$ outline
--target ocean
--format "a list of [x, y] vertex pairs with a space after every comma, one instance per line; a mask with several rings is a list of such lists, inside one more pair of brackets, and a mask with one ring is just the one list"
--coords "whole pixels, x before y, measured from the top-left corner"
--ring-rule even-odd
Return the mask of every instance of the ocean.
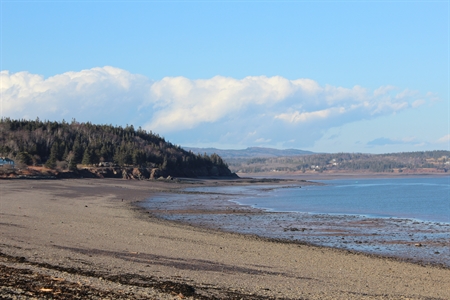
[[290, 188], [276, 189], [263, 193], [259, 193], [257, 197], [244, 197], [235, 201], [241, 204], [247, 205], [275, 212], [303, 212], [317, 214], [350, 215], [360, 215], [368, 217], [387, 218], [391, 217], [413, 219], [423, 221], [450, 223], [450, 177], [415, 177], [411, 178], [356, 179], [317, 181], [326, 184], [321, 186], [307, 186], [300, 189], [295, 187]]
[[[219, 230], [292, 241], [398, 258], [412, 261], [450, 266], [450, 176], [431, 177], [328, 180], [314, 180], [322, 185], [304, 185], [300, 188], [298, 184], [284, 185], [257, 185], [204, 187], [186, 188], [183, 193], [160, 194], [145, 201], [142, 206], [161, 218]], [[245, 210], [251, 207], [259, 210]]]

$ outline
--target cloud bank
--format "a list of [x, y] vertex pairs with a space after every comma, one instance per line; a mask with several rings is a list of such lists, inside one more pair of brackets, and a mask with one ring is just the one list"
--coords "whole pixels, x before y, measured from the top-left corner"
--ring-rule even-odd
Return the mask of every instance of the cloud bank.
[[266, 143], [287, 147], [294, 142], [298, 146], [309, 144], [320, 137], [328, 128], [396, 113], [409, 109], [415, 109], [433, 100], [434, 94], [422, 95], [416, 91], [399, 89], [388, 85], [372, 90], [359, 86], [349, 88], [327, 85], [323, 86], [311, 79], [290, 80], [282, 77], [251, 76], [240, 79], [218, 76], [208, 79], [190, 79], [183, 77], [168, 77], [155, 81], [122, 69], [107, 66], [74, 72], [68, 72], [47, 78], [27, 72], [12, 73], [5, 71], [0, 72], [0, 88], [3, 117], [32, 119], [36, 118], [56, 120], [77, 118], [77, 120], [120, 125], [131, 124], [165, 135], [170, 134], [181, 139], [176, 143], [186, 143], [183, 139], [205, 143], [212, 142], [249, 146]]

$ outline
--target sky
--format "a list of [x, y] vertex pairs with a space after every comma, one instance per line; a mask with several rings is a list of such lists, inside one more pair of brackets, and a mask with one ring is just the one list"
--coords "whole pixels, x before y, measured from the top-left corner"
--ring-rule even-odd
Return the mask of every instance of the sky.
[[63, 120], [140, 127], [158, 134], [177, 145], [193, 147], [213, 147], [221, 149], [242, 149], [255, 146], [331, 153], [344, 152], [383, 153], [450, 149], [449, 66], [449, 1], [136, 1], [14, 1], [0, 0], [0, 91], [1, 117], [19, 119]]

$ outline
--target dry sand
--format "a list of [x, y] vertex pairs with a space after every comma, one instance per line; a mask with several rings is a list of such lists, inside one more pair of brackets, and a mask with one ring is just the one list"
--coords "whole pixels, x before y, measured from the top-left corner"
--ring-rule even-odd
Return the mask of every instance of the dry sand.
[[[87, 180], [0, 180], [0, 273], [0, 298], [27, 299], [27, 291], [12, 284], [12, 274], [24, 269], [29, 270], [34, 278], [47, 276], [48, 281], [61, 282], [105, 293], [99, 296], [92, 292], [88, 298], [173, 299], [187, 298], [200, 299], [440, 299], [450, 299], [450, 269], [427, 266], [333, 249], [272, 241], [255, 237], [215, 231], [159, 220], [133, 205], [137, 201], [147, 198], [153, 193], [185, 187], [187, 183], [144, 181], [140, 182], [107, 179]], [[57, 298], [56, 287], [38, 286], [41, 297]], [[38, 281], [43, 286], [46, 281]]]

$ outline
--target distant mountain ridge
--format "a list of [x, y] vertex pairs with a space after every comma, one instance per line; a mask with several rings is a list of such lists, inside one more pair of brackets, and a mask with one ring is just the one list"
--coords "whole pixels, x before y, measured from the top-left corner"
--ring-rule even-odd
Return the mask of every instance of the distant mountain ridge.
[[245, 158], [268, 157], [281, 157], [296, 156], [316, 154], [314, 152], [302, 150], [294, 149], [287, 149], [283, 150], [271, 148], [259, 147], [249, 147], [245, 149], [237, 150], [228, 149], [206, 148], [184, 147], [185, 150], [195, 153], [211, 155], [215, 153], [225, 159], [228, 158]]

